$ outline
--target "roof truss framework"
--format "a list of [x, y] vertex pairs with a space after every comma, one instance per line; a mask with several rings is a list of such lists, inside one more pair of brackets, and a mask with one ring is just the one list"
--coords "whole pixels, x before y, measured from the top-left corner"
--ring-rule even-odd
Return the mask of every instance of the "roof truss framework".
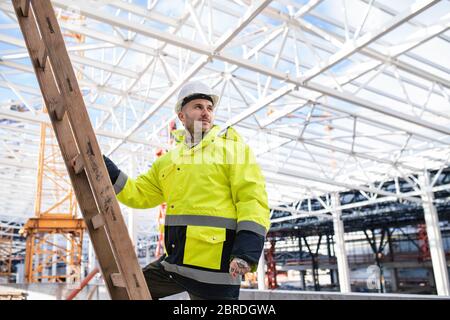
[[[153, 148], [167, 144], [167, 125], [173, 118], [172, 109], [178, 89], [187, 79], [201, 79], [211, 84], [223, 97], [216, 117], [219, 124], [236, 126], [253, 148], [267, 178], [269, 195], [272, 208], [308, 197], [315, 198], [327, 193], [353, 189], [367, 195], [367, 201], [380, 201], [376, 195], [415, 201], [415, 193], [383, 193], [380, 183], [400, 177], [419, 189], [413, 175], [428, 169], [439, 169], [448, 165], [450, 153], [450, 82], [448, 77], [450, 66], [443, 55], [423, 53], [434, 51], [449, 52], [450, 5], [447, 1], [420, 0], [387, 5], [385, 1], [346, 0], [347, 5], [337, 14], [332, 14], [335, 3], [330, 0], [291, 1], [221, 1], [205, 0], [177, 2], [147, 1], [84, 1], [74, 6], [68, 0], [54, 0], [62, 28], [67, 34], [67, 43], [74, 68], [81, 75], [80, 84], [103, 150], [118, 162], [126, 161], [129, 154], [135, 154], [143, 170], [153, 159]], [[19, 180], [22, 173], [34, 177], [37, 149], [34, 144], [38, 136], [38, 125], [49, 120], [39, 111], [42, 101], [9, 1], [1, 1], [0, 45], [0, 90], [5, 98], [0, 101], [1, 137], [0, 172], [5, 179], [7, 190], [34, 190], [34, 180]], [[5, 196], [0, 209], [7, 214], [31, 215], [28, 205], [19, 206], [12, 192]], [[83, 35], [85, 40], [81, 43], [74, 41], [73, 34]], [[30, 191], [25, 200], [32, 201], [33, 195]], [[354, 13], [362, 9], [363, 16]]]

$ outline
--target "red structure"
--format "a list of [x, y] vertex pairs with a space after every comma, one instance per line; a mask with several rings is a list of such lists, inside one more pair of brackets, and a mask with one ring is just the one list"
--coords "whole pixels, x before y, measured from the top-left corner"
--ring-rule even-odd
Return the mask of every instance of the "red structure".
[[431, 256], [430, 251], [428, 237], [427, 233], [426, 226], [425, 224], [421, 224], [419, 225], [418, 226], [418, 231], [419, 249], [420, 247], [419, 254], [419, 261], [423, 261], [430, 260]]
[[274, 289], [278, 287], [277, 281], [277, 277], [276, 262], [274, 257], [275, 255], [275, 242], [276, 241], [272, 240], [270, 242], [271, 246], [267, 252], [265, 254], [265, 258], [267, 262], [267, 267], [268, 287], [270, 289]]

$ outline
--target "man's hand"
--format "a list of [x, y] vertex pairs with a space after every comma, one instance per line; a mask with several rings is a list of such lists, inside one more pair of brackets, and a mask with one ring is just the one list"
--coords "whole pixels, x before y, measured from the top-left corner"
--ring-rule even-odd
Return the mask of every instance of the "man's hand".
[[250, 267], [248, 263], [244, 260], [239, 258], [234, 258], [230, 263], [229, 273], [231, 274], [234, 279], [237, 275], [243, 275], [248, 272], [249, 272], [251, 268]]
[[114, 185], [121, 171], [119, 169], [109, 158], [104, 155], [103, 154], [103, 158], [108, 171], [108, 173], [110, 177], [111, 183]]

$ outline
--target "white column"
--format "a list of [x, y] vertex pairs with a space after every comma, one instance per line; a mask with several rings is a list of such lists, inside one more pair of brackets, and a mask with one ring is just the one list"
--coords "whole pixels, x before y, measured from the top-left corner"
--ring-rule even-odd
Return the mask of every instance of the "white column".
[[[66, 271], [66, 275], [68, 276], [66, 279], [66, 283], [73, 283], [73, 278], [72, 274], [74, 270], [73, 265], [69, 264], [74, 261], [72, 261], [72, 256], [67, 256]], [[64, 240], [66, 244], [66, 254], [67, 254], [73, 250], [71, 241], [66, 239], [67, 240]]]
[[265, 267], [264, 248], [263, 251], [261, 254], [259, 261], [257, 270], [257, 274], [258, 290], [265, 290], [267, 289], [265, 283]]
[[53, 251], [52, 258], [52, 266], [51, 270], [50, 275], [55, 276], [57, 275], [57, 249], [58, 251], [57, 244], [58, 238], [56, 234], [52, 235], [52, 240], [53, 244], [51, 248], [48, 248]]
[[89, 239], [88, 252], [89, 265], [88, 268], [89, 268], [88, 272], [90, 272], [95, 268], [96, 264], [96, 257], [92, 243], [91, 239]]
[[127, 215], [128, 224], [128, 228], [129, 234], [133, 244], [133, 246], [135, 249], [135, 251], [137, 247], [137, 243], [136, 220], [137, 214], [136, 210], [129, 208], [127, 210], [128, 214]]
[[418, 177], [421, 188], [421, 197], [423, 202], [424, 214], [429, 243], [435, 281], [438, 295], [445, 296], [450, 296], [449, 282], [449, 278], [447, 266], [440, 229], [438, 214], [436, 208], [433, 203], [434, 201], [434, 195], [430, 183], [430, 177], [428, 171], [426, 171]]
[[337, 209], [340, 205], [339, 193], [333, 193], [331, 197], [332, 203], [333, 226], [334, 226], [335, 251], [337, 259], [340, 289], [341, 293], [347, 293], [351, 292], [350, 279], [350, 275], [347, 258], [345, 247], [344, 232], [344, 225], [341, 216], [342, 213], [340, 209]]
[[88, 244], [88, 273], [92, 271], [95, 266], [95, 256], [93, 250], [92, 242], [91, 241], [89, 237]]
[[25, 282], [24, 275], [24, 263], [21, 263], [16, 265], [16, 283], [23, 283]]
[[391, 290], [394, 294], [395, 293], [398, 291], [398, 281], [397, 270], [396, 268], [392, 268], [390, 271], [391, 286]]

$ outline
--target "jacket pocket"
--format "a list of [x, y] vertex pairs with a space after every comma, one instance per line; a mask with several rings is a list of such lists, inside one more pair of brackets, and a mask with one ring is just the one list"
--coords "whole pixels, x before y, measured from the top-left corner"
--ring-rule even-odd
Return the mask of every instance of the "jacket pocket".
[[226, 229], [224, 228], [197, 226], [187, 226], [185, 248], [184, 253], [183, 264], [196, 266], [216, 270], [220, 270], [223, 247], [223, 245], [226, 239]]
[[170, 176], [173, 171], [175, 166], [174, 164], [171, 164], [167, 166], [160, 170], [159, 175], [160, 182], [165, 180]]
[[174, 166], [175, 165], [171, 164], [161, 169], [158, 176], [159, 180], [162, 190], [166, 202], [170, 202], [173, 196], [173, 191], [172, 193], [173, 186], [174, 170]]

